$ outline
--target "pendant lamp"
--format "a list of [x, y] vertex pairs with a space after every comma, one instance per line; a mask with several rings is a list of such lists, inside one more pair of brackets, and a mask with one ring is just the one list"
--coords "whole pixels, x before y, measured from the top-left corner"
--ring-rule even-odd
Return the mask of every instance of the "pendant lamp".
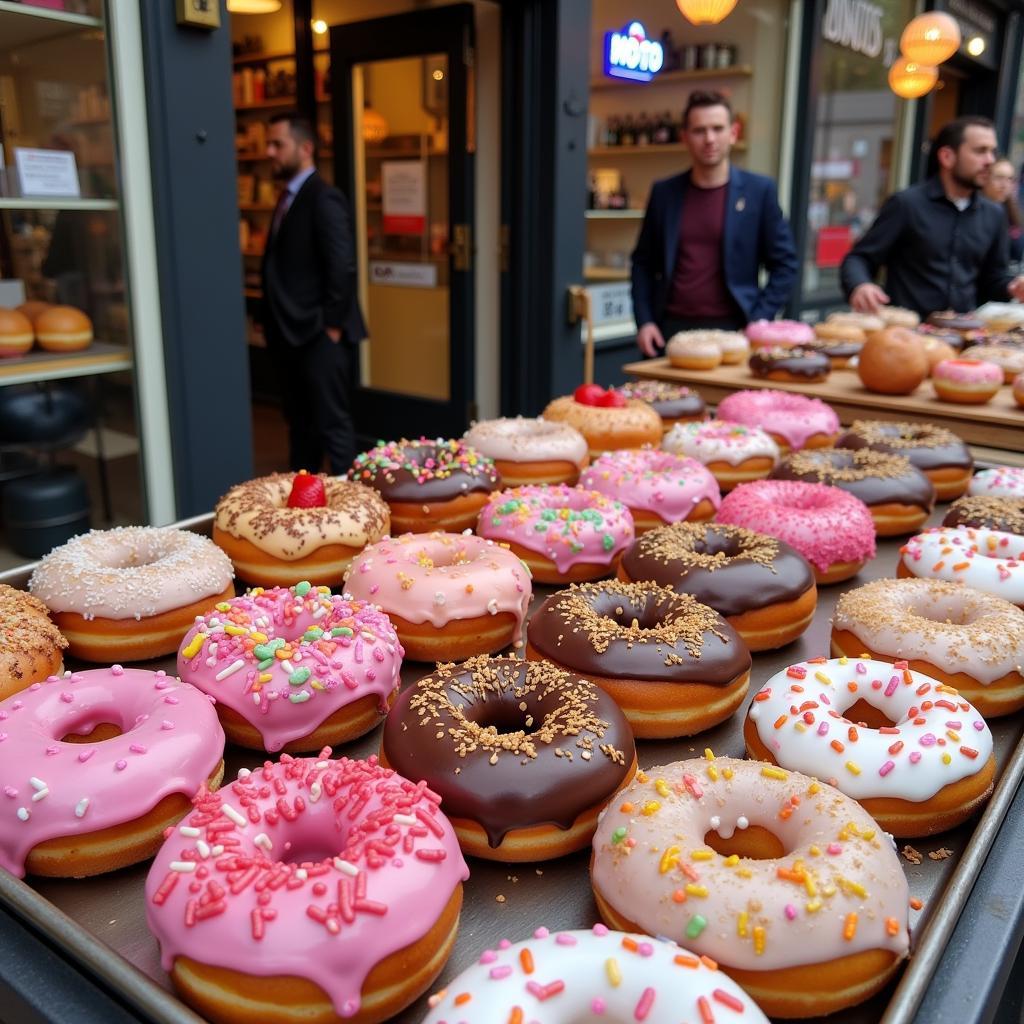
[[362, 119], [362, 136], [365, 142], [372, 144], [378, 144], [382, 142], [388, 137], [389, 129], [386, 119], [377, 111], [371, 107], [367, 106], [363, 108]]
[[936, 11], [928, 11], [912, 19], [902, 33], [900, 41], [900, 50], [907, 59], [924, 66], [935, 66], [947, 60], [955, 54], [961, 45], [961, 32], [958, 24], [952, 16], [944, 12]]
[[685, 18], [695, 25], [706, 24], [717, 24], [724, 20], [732, 11], [736, 5], [737, 0], [676, 0], [677, 6]]
[[890, 87], [897, 96], [906, 99], [914, 99], [925, 95], [934, 87], [938, 79], [938, 69], [933, 66], [920, 64], [901, 56], [893, 64], [889, 71], [888, 78]]
[[274, 13], [280, 10], [282, 5], [281, 0], [227, 0], [227, 9], [229, 13], [240, 14], [265, 14]]

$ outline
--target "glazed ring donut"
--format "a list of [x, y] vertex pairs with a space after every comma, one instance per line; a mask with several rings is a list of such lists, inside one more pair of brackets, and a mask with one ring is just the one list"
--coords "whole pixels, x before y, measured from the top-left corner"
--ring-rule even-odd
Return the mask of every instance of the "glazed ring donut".
[[1024, 536], [1024, 499], [978, 496], [966, 496], [953, 501], [941, 525], [948, 527], [967, 527], [991, 529]]
[[750, 356], [748, 363], [752, 375], [762, 379], [803, 383], [818, 383], [827, 379], [832, 367], [832, 363], [828, 356], [821, 352], [800, 346], [760, 348]]
[[597, 491], [557, 485], [550, 487], [525, 487], [497, 493], [481, 513], [477, 528], [479, 535], [507, 547], [527, 565], [533, 578], [542, 583], [580, 582], [614, 574], [619, 557], [634, 539], [633, 519], [627, 507]]
[[[512, 945], [504, 940], [496, 950], [484, 950], [477, 963], [466, 969], [430, 1000], [431, 1010], [422, 1024], [445, 1024], [466, 1018], [465, 1004], [471, 1003], [475, 1022], [525, 1021], [524, 1006], [532, 1018], [542, 1019], [547, 1024], [568, 1024], [603, 1016], [612, 1021], [669, 1019], [673, 1015], [687, 1020], [724, 1021], [734, 1024], [770, 1024], [752, 999], [725, 974], [670, 941], [652, 941], [647, 935], [628, 935], [597, 924], [592, 929], [552, 933], [539, 927], [530, 939]], [[539, 980], [522, 980], [527, 964]], [[535, 1004], [557, 994], [558, 998], [541, 1009]]]
[[698, 460], [659, 450], [625, 450], [603, 454], [582, 473], [579, 484], [581, 488], [597, 491], [626, 506], [631, 513], [636, 534], [677, 521], [703, 521], [713, 517], [721, 501], [719, 486], [712, 473]]
[[[816, 338], [822, 341], [828, 342], [849, 343], [862, 346], [867, 339], [867, 329], [856, 322], [845, 319], [839, 319], [833, 320], [829, 320], [816, 324], [814, 330]], [[879, 330], [885, 325], [878, 320], [878, 326], [869, 329], [873, 330]]]
[[749, 341], [744, 333], [736, 331], [717, 330], [709, 332], [722, 353], [722, 362], [726, 365], [734, 365], [742, 363], [749, 356], [751, 347]]
[[462, 439], [470, 447], [493, 460], [504, 487], [512, 487], [530, 484], [557, 483], [575, 484], [588, 461], [587, 441], [579, 431], [565, 423], [556, 423], [539, 417], [534, 419], [515, 417], [476, 422]]
[[828, 485], [847, 492], [868, 507], [878, 536], [890, 536], [911, 533], [921, 528], [934, 508], [935, 488], [929, 478], [901, 455], [864, 449], [855, 450], [836, 448], [799, 451], [787, 456], [772, 473], [773, 479], [802, 481]]
[[762, 319], [749, 323], [744, 330], [753, 348], [800, 344], [814, 340], [815, 335], [812, 327], [802, 321], [786, 320], [766, 320]]
[[198, 690], [160, 672], [114, 667], [70, 673], [38, 683], [0, 703], [0, 723], [8, 729], [0, 746], [0, 777], [4, 778], [6, 795], [0, 832], [0, 866], [19, 877], [29, 874], [51, 877], [86, 877], [118, 869], [151, 857], [163, 841], [163, 831], [180, 820], [195, 793], [207, 785], [216, 789], [223, 775], [224, 734], [209, 699]]
[[934, 312], [929, 316], [926, 321], [929, 326], [957, 332], [963, 336], [975, 332], [984, 330], [985, 322], [977, 317], [966, 313], [960, 313], [950, 310]]
[[765, 389], [738, 391], [728, 395], [718, 404], [717, 415], [722, 419], [764, 429], [776, 442], [784, 453], [790, 449], [831, 447], [837, 438], [840, 426], [838, 417], [832, 408], [820, 400], [789, 392]]
[[908, 953], [908, 885], [894, 845], [859, 804], [835, 789], [800, 774], [758, 762], [713, 757], [709, 750], [704, 758], [648, 769], [613, 801], [594, 838], [591, 880], [600, 915], [610, 927], [665, 937], [683, 944], [693, 954], [710, 957], [772, 1017], [817, 1017], [859, 1003], [882, 988]]
[[583, 434], [587, 441], [591, 458], [595, 458], [604, 451], [633, 448], [658, 444], [663, 434], [661, 418], [647, 402], [628, 398], [625, 407], [608, 407], [585, 404], [577, 401], [574, 396], [562, 396], [551, 401], [542, 413], [544, 419], [570, 425]]
[[0, 647], [0, 701], [32, 684], [63, 671], [63, 650], [69, 645], [51, 620], [43, 602], [29, 594], [4, 584], [0, 584], [0, 620], [3, 624], [2, 643]]
[[213, 541], [229, 555], [239, 576], [251, 584], [263, 586], [289, 586], [303, 579], [318, 585], [337, 586], [355, 553], [391, 532], [391, 522], [387, 506], [375, 491], [341, 478], [303, 472], [273, 474], [236, 485], [216, 505]]
[[882, 330], [887, 326], [887, 322], [882, 315], [878, 315], [862, 313], [851, 310], [840, 310], [828, 315], [826, 323], [839, 328], [846, 327], [852, 327], [860, 330], [866, 334]]
[[854, 359], [858, 356], [863, 346], [858, 342], [831, 340], [818, 338], [814, 341], [801, 344], [804, 350], [822, 353], [828, 357], [833, 370], [838, 369], [849, 368]]
[[718, 522], [753, 529], [786, 542], [807, 559], [812, 565], [817, 585], [832, 584], [851, 578], [875, 555], [875, 526], [870, 511], [860, 499], [835, 487], [789, 480], [766, 480], [742, 485], [726, 496], [716, 518]]
[[960, 404], [984, 404], [994, 397], [1003, 383], [1004, 375], [1000, 366], [977, 359], [956, 358], [942, 360], [932, 368], [932, 384], [939, 399]]
[[1011, 498], [1024, 501], [1024, 467], [997, 466], [979, 472], [971, 478], [967, 493], [972, 496], [989, 496]]
[[876, 580], [841, 596], [834, 613], [831, 643], [832, 655], [855, 657], [863, 654], [887, 661], [907, 661], [909, 669], [920, 672], [958, 690], [986, 719], [1010, 714], [1024, 707], [1024, 682], [1020, 653], [1024, 648], [1024, 611], [1002, 599], [962, 586], [938, 580], [907, 579], [891, 580]]
[[705, 401], [696, 391], [685, 386], [666, 381], [654, 380], [638, 380], [628, 382], [615, 389], [626, 398], [643, 401], [650, 405], [662, 419], [663, 430], [666, 432], [678, 422], [699, 421], [707, 418], [707, 410]]
[[146, 660], [173, 653], [196, 616], [234, 595], [233, 572], [229, 557], [207, 538], [185, 530], [151, 527], [127, 527], [81, 534], [54, 550], [39, 563], [29, 581], [29, 590], [47, 605], [60, 632], [66, 637], [70, 654], [87, 661]]
[[678, 424], [665, 435], [661, 445], [664, 450], [691, 458], [703, 463], [716, 479], [722, 491], [727, 491], [738, 484], [766, 477], [779, 460], [780, 455], [777, 443], [762, 429], [716, 419]]
[[927, 836], [953, 828], [972, 816], [991, 795], [996, 764], [991, 732], [979, 713], [953, 689], [910, 669], [905, 662], [891, 663], [845, 657], [831, 660], [820, 658], [795, 664], [771, 677], [753, 699], [743, 730], [749, 757], [823, 779], [860, 803], [882, 828], [900, 838]]
[[354, 561], [345, 580], [345, 596], [380, 606], [394, 626], [407, 657], [428, 662], [460, 660], [475, 654], [496, 652], [511, 644], [520, 645], [523, 625], [532, 594], [529, 572], [518, 557], [502, 546], [468, 534], [407, 534], [370, 546]]
[[271, 752], [312, 750], [352, 740], [375, 727], [386, 712], [398, 688], [403, 649], [388, 617], [376, 606], [331, 595], [327, 587], [313, 588], [305, 581], [291, 588], [258, 589], [219, 605], [199, 619], [181, 642], [176, 665], [180, 678], [213, 697], [226, 734], [233, 743], [249, 748]]
[[974, 466], [974, 460], [966, 444], [949, 430], [926, 423], [892, 422], [873, 420], [856, 420], [836, 443], [837, 447], [852, 449], [864, 448], [903, 455], [915, 466], [927, 475], [935, 487], [937, 500], [947, 501], [964, 494], [970, 482]]
[[671, 366], [690, 370], [709, 370], [718, 367], [723, 361], [723, 352], [716, 340], [710, 336], [713, 332], [700, 330], [678, 332], [669, 339], [666, 344], [665, 353]]
[[963, 358], [970, 360], [979, 360], [994, 364], [1002, 369], [1004, 376], [1004, 383], [1012, 384], [1015, 377], [1024, 371], [1024, 348], [1017, 346], [990, 344], [972, 345], [963, 351]]
[[883, 322], [885, 326], [895, 326], [915, 329], [920, 325], [921, 317], [914, 311], [903, 307], [893, 306], [883, 306], [880, 310], [878, 316]]
[[1007, 532], [966, 527], [937, 527], [910, 538], [900, 551], [900, 559], [897, 565], [897, 577], [912, 577], [942, 580], [963, 585], [1006, 600], [1019, 607], [1024, 606], [1024, 538]]
[[349, 475], [353, 479], [378, 491], [389, 507], [393, 533], [445, 531], [454, 533], [473, 528], [478, 514], [492, 492], [500, 486], [500, 478], [493, 462], [459, 440], [421, 438], [381, 444], [356, 457]]
[[440, 796], [464, 851], [480, 858], [505, 862], [537, 861], [562, 856], [590, 845], [599, 814], [613, 794], [631, 779], [637, 766], [632, 731], [614, 701], [597, 686], [546, 663], [512, 658], [475, 658], [458, 665], [443, 665], [402, 692], [386, 720], [382, 740], [382, 763], [421, 780]]
[[667, 738], [697, 734], [727, 719], [742, 703], [749, 687], [750, 653], [734, 629], [714, 611], [691, 596], [651, 582], [629, 583], [611, 581], [571, 587], [548, 598], [531, 618], [528, 631], [527, 658], [546, 661], [598, 684], [617, 702], [637, 738]]
[[680, 523], [643, 534], [623, 557], [618, 577], [627, 582], [648, 580], [691, 595], [727, 619], [752, 652], [778, 648], [796, 639], [810, 626], [818, 600], [814, 574], [808, 562], [788, 544], [753, 531], [721, 523]]
[[452, 950], [468, 871], [436, 794], [369, 761], [332, 760], [326, 748], [318, 758], [292, 759], [288, 754], [255, 770], [242, 769], [237, 780], [217, 794], [200, 793], [192, 811], [168, 837], [152, 865], [145, 885], [146, 922], [160, 944], [161, 962], [181, 996], [207, 1020], [234, 1020], [243, 1006], [251, 1021], [345, 1021], [373, 1024], [395, 1016], [433, 983]]

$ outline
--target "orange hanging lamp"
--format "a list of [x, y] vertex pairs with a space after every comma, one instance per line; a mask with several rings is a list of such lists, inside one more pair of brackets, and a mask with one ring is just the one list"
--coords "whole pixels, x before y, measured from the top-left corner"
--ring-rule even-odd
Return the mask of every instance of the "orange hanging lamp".
[[913, 62], [926, 66], [935, 66], [947, 60], [955, 54], [961, 45], [961, 32], [957, 21], [947, 13], [939, 11], [928, 11], [916, 17], [908, 23], [901, 36], [900, 47], [903, 56]]
[[892, 65], [888, 74], [888, 81], [891, 89], [898, 96], [905, 99], [914, 99], [926, 95], [935, 85], [938, 79], [938, 71], [936, 67], [917, 63], [901, 56]]
[[677, 6], [684, 17], [695, 25], [706, 24], [717, 24], [724, 20], [732, 11], [736, 5], [737, 0], [676, 0]]

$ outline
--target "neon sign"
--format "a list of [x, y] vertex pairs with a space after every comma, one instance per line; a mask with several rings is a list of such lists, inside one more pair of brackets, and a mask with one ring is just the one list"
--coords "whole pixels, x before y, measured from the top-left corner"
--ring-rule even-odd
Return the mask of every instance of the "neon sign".
[[604, 62], [604, 72], [606, 76], [648, 83], [664, 65], [664, 54], [662, 45], [656, 40], [648, 39], [644, 27], [640, 22], [634, 21], [621, 31], [613, 31], [605, 33]]

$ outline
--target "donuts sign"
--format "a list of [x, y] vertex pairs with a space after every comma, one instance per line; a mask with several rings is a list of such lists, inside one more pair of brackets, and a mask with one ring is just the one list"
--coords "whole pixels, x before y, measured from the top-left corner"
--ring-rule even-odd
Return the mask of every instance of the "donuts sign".
[[610, 31], [605, 34], [604, 57], [604, 71], [606, 76], [648, 83], [662, 69], [664, 62], [664, 51], [660, 42], [647, 38], [644, 26], [639, 21], [634, 21], [621, 31]]

